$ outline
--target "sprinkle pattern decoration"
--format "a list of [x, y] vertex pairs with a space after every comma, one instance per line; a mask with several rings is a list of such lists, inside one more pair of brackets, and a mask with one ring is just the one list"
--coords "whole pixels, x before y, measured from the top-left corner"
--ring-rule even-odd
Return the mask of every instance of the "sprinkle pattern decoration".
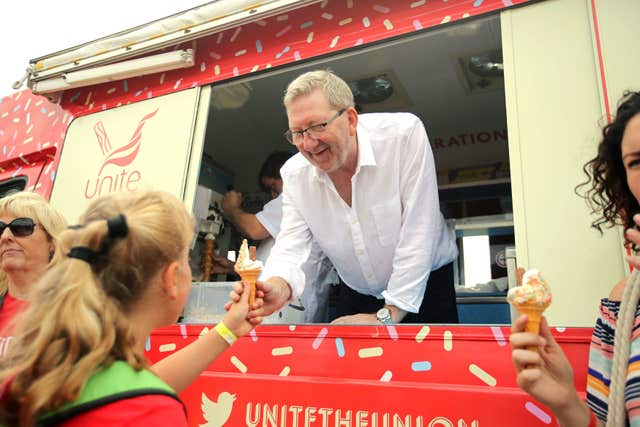
[[[323, 425], [323, 421], [316, 412], [316, 423], [305, 424], [304, 413], [315, 408], [331, 408], [333, 417], [339, 409], [342, 419], [351, 409], [351, 424], [327, 418], [328, 425], [477, 426], [501, 425], [542, 426], [553, 422], [551, 412], [542, 405], [532, 403], [530, 397], [517, 387], [509, 346], [504, 343], [510, 332], [508, 326], [396, 325], [397, 340], [392, 338], [381, 326], [354, 326], [298, 325], [293, 329], [286, 325], [266, 325], [256, 328], [254, 335], [241, 338], [215, 361], [181, 396], [188, 409], [190, 426], [203, 424], [200, 414], [200, 397], [203, 392], [212, 397], [226, 391], [238, 397], [227, 425]], [[178, 325], [156, 330], [148, 341], [146, 356], [152, 364], [195, 340], [212, 325]], [[575, 368], [576, 387], [580, 392], [586, 389], [586, 374], [591, 328], [567, 328], [562, 332], [552, 331]], [[274, 410], [274, 404], [281, 419], [277, 424], [257, 422], [258, 417]], [[354, 422], [357, 411], [368, 411], [368, 424]], [[291, 424], [293, 407], [301, 407], [297, 424]], [[392, 424], [396, 413], [405, 424]], [[384, 413], [391, 413], [389, 424], [384, 424]], [[288, 413], [287, 422], [283, 424], [281, 410]], [[244, 419], [250, 412], [253, 422], [246, 424]], [[373, 417], [378, 417], [378, 425], [373, 422]], [[457, 423], [460, 418], [467, 424]]]
[[[51, 192], [66, 131], [73, 118], [160, 96], [190, 88], [209, 84], [318, 56], [332, 53], [446, 23], [452, 22], [522, 4], [532, 0], [429, 0], [331, 0], [318, 3], [283, 14], [233, 28], [198, 40], [195, 67], [154, 74], [70, 90], [63, 93], [60, 104], [53, 104], [44, 97], [22, 91], [0, 99], [0, 180], [21, 176], [27, 177], [27, 189], [36, 191], [49, 199]], [[191, 48], [190, 42], [169, 49]]]
[[55, 178], [60, 152], [67, 128], [74, 116], [58, 105], [50, 103], [45, 97], [35, 95], [26, 89], [0, 99], [0, 181], [18, 177], [26, 177], [26, 191], [34, 191], [46, 197], [50, 194]]
[[[429, 1], [401, 0], [332, 0], [314, 4], [283, 14], [233, 28], [199, 39], [197, 43], [195, 67], [177, 70], [67, 91], [62, 100], [63, 107], [74, 115], [84, 115], [92, 112], [162, 95], [200, 85], [205, 85], [314, 57], [340, 51], [442, 24], [456, 21], [525, 3], [532, 0], [515, 0], [507, 2], [503, 0], [433, 0]], [[169, 49], [191, 48], [187, 43]]]

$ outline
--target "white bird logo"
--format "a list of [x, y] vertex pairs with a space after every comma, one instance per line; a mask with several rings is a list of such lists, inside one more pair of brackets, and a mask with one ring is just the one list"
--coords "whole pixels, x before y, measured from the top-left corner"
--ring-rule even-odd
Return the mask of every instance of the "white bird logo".
[[236, 394], [231, 394], [227, 392], [222, 392], [218, 395], [217, 402], [211, 400], [202, 392], [202, 401], [201, 408], [203, 412], [203, 416], [207, 423], [205, 424], [201, 424], [200, 427], [223, 427], [228, 420], [231, 414], [233, 404], [236, 398]]

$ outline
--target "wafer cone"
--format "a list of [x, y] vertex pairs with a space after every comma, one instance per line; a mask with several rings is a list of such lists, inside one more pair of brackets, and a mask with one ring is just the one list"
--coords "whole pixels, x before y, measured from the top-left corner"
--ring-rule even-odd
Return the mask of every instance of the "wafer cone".
[[[523, 305], [515, 305], [515, 306], [521, 315], [527, 315], [527, 323], [525, 327], [525, 332], [529, 332], [534, 333], [539, 335], [540, 329], [540, 325], [542, 317], [542, 313], [547, 308], [536, 305], [529, 305], [525, 304]], [[527, 349], [533, 351], [537, 351], [537, 347], [527, 347]]]
[[241, 270], [236, 272], [240, 275], [242, 282], [250, 285], [249, 306], [249, 310], [253, 309], [253, 305], [255, 301], [256, 291], [256, 283], [259, 276], [263, 269], [254, 269], [252, 270]]

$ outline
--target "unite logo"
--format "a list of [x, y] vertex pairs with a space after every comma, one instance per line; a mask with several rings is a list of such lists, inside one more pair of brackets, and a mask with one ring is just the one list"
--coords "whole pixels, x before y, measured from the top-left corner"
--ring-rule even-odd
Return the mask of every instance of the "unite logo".
[[[142, 135], [142, 130], [146, 122], [150, 119], [155, 116], [159, 109], [156, 110], [144, 116], [139, 122], [133, 134], [127, 143], [123, 146], [113, 151], [106, 130], [102, 121], [98, 121], [94, 126], [94, 132], [99, 146], [104, 158], [93, 184], [91, 179], [87, 179], [85, 186], [84, 197], [89, 200], [95, 197], [103, 194], [126, 191], [131, 192], [137, 190], [137, 183], [141, 180], [142, 176], [140, 171], [132, 168], [128, 170], [126, 169], [136, 158], [140, 148]], [[103, 173], [108, 165], [107, 173]]]

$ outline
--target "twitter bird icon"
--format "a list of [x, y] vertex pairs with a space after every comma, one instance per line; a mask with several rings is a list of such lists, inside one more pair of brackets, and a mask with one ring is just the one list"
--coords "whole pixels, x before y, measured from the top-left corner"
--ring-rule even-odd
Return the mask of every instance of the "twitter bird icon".
[[211, 400], [202, 392], [202, 401], [201, 408], [203, 412], [203, 416], [207, 423], [205, 424], [200, 424], [200, 427], [221, 427], [225, 425], [231, 414], [236, 395], [226, 392], [222, 392], [218, 395], [217, 402]]

